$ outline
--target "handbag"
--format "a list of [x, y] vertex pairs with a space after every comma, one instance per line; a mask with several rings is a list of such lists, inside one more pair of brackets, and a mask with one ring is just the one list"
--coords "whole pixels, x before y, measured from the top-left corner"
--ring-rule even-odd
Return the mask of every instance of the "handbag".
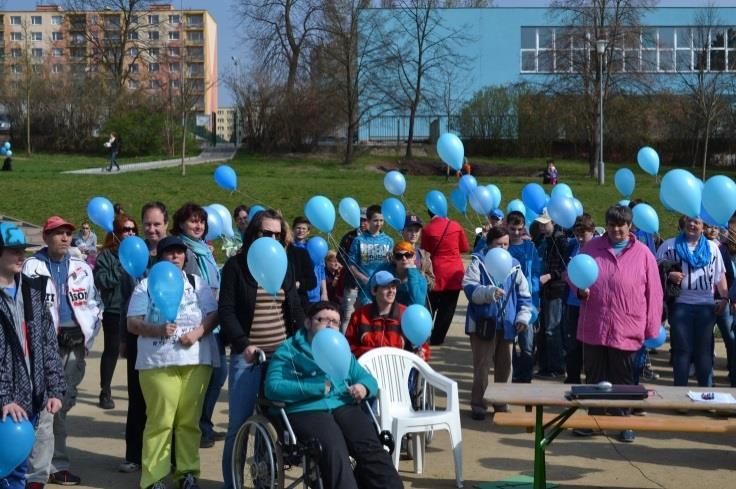
[[497, 321], [496, 317], [490, 317], [488, 318], [483, 318], [476, 320], [475, 325], [475, 334], [481, 339], [489, 341], [493, 339], [496, 333]]
[[80, 326], [76, 326], [69, 328], [59, 328], [58, 339], [59, 347], [67, 349], [72, 349], [85, 343], [85, 338]]

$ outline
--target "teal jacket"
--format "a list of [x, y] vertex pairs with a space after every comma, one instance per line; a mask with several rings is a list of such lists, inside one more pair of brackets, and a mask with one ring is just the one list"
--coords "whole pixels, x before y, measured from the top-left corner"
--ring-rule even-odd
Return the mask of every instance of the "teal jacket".
[[[408, 306], [415, 304], [426, 306], [428, 290], [428, 284], [426, 279], [418, 268], [408, 268], [406, 279], [401, 281], [397, 288], [396, 299], [399, 303]], [[396, 277], [396, 266], [392, 263], [386, 263], [379, 267], [376, 272], [383, 270], [387, 271]], [[371, 296], [371, 302], [373, 302], [373, 297]]]
[[300, 328], [295, 335], [283, 342], [273, 355], [269, 363], [265, 385], [265, 394], [268, 399], [286, 403], [286, 413], [313, 411], [331, 411], [355, 402], [347, 390], [347, 385], [360, 384], [364, 385], [368, 392], [368, 397], [375, 397], [378, 390], [377, 382], [371, 374], [360, 365], [352, 354], [349, 375], [345, 383], [338, 383], [331, 380], [332, 385], [329, 393], [325, 396], [325, 383], [328, 377], [317, 365], [314, 359], [311, 346], [307, 340], [307, 332], [305, 328]]

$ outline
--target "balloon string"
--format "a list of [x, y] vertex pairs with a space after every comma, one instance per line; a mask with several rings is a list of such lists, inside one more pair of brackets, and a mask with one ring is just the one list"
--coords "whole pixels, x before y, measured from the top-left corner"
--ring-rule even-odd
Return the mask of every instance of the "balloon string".
[[404, 205], [406, 211], [407, 210], [409, 214], [415, 214], [415, 213], [411, 208], [407, 200], [407, 198], [406, 200], [403, 193], [402, 195], [398, 196]]
[[257, 203], [261, 203], [268, 207], [266, 203], [260, 200], [245, 192], [238, 189], [236, 189], [230, 192], [231, 197], [234, 193], [237, 193], [252, 200], [253, 202]]

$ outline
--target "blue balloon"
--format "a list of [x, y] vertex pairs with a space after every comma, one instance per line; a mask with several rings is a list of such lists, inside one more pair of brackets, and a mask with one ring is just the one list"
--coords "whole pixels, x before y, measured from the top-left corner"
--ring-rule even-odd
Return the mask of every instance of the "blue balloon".
[[266, 208], [260, 204], [256, 204], [256, 205], [251, 206], [249, 210], [248, 217], [249, 221], [252, 221], [255, 216], [260, 212], [261, 212], [267, 209]]
[[702, 200], [702, 192], [699, 180], [688, 171], [681, 169], [674, 169], [666, 173], [662, 179], [661, 186], [666, 201], [672, 206], [674, 210], [693, 218], [697, 217], [700, 213]]
[[406, 219], [406, 212], [403, 203], [394, 197], [391, 197], [384, 200], [382, 204], [382, 213], [386, 222], [392, 227], [399, 232], [402, 232]]
[[437, 143], [437, 152], [442, 161], [455, 170], [460, 172], [464, 161], [464, 149], [462, 141], [455, 135], [450, 133], [446, 133], [441, 135]]
[[583, 215], [584, 211], [583, 205], [582, 204], [577, 198], [573, 198], [573, 202], [575, 209], [577, 218]]
[[643, 342], [645, 347], [651, 349], [655, 349], [661, 347], [665, 343], [667, 338], [667, 334], [666, 330], [663, 325], [661, 325], [658, 333], [657, 337], [647, 339]]
[[394, 170], [387, 173], [384, 178], [384, 186], [387, 191], [393, 195], [400, 196], [404, 194], [406, 187], [406, 181], [404, 175], [398, 171]]
[[108, 232], [113, 232], [114, 209], [112, 203], [107, 198], [98, 196], [91, 199], [87, 206], [87, 213], [90, 220]]
[[485, 186], [491, 194], [492, 200], [492, 208], [495, 209], [500, 208], [501, 201], [502, 199], [502, 195], [500, 190], [495, 184], [490, 184]]
[[523, 202], [519, 199], [515, 199], [510, 202], [509, 203], [506, 208], [507, 214], [511, 212], [516, 211], [521, 213], [525, 215], [526, 213], [526, 207]]
[[660, 201], [666, 210], [671, 212], [675, 212], [674, 208], [670, 205], [667, 203], [664, 190], [661, 186], [660, 188], [659, 197], [660, 197]]
[[35, 441], [35, 432], [32, 423], [25, 419], [16, 423], [9, 415], [4, 421], [0, 421], [0, 450], [0, 479], [4, 478], [8, 475], [18, 466], [29, 457]]
[[336, 214], [334, 206], [330, 200], [323, 196], [320, 195], [311, 197], [306, 204], [304, 209], [306, 217], [316, 228], [325, 233], [329, 234], [334, 228]]
[[234, 233], [232, 220], [232, 216], [230, 212], [224, 205], [216, 203], [212, 203], [207, 207], [211, 209], [219, 216], [221, 227], [221, 234], [231, 239], [234, 237]]
[[346, 197], [339, 202], [338, 211], [342, 219], [350, 226], [355, 229], [360, 228], [360, 208], [358, 203], [353, 197]]
[[334, 383], [340, 385], [348, 378], [352, 357], [349, 345], [344, 335], [335, 329], [330, 328], [326, 328], [321, 330], [315, 335], [311, 345], [314, 360], [318, 367], [327, 374]]
[[234, 170], [230, 166], [226, 165], [221, 165], [214, 171], [214, 179], [217, 185], [226, 190], [233, 191], [237, 189], [237, 176]]
[[526, 208], [525, 217], [525, 227], [529, 230], [531, 225], [535, 220], [538, 216], [538, 214], [529, 208]]
[[530, 209], [537, 214], [542, 214], [543, 210], [546, 205], [547, 199], [544, 189], [538, 184], [534, 183], [529, 183], [522, 190], [522, 200], [527, 209]]
[[717, 175], [708, 179], [705, 183], [702, 196], [702, 206], [713, 219], [722, 225], [727, 223], [736, 210], [736, 185], [732, 179], [723, 175]]
[[166, 261], [158, 261], [151, 269], [148, 276], [148, 293], [153, 303], [163, 317], [168, 322], [174, 322], [177, 317], [180, 304], [182, 300], [184, 289], [184, 284], [182, 276], [182, 272], [177, 266], [170, 262]]
[[557, 183], [552, 189], [550, 198], [553, 198], [557, 196], [563, 196], [571, 198], [574, 198], [573, 192], [569, 185], [562, 183]]
[[641, 169], [652, 176], [656, 176], [658, 172], [660, 163], [658, 154], [653, 148], [646, 146], [648, 147], [642, 147], [638, 152], [637, 157], [637, 161]]
[[206, 206], [202, 209], [204, 209], [207, 215], [207, 233], [204, 240], [213, 240], [219, 238], [223, 233], [223, 227], [219, 213], [214, 209], [210, 206]]
[[425, 203], [428, 209], [435, 215], [443, 217], [447, 217], [448, 213], [448, 205], [447, 200], [444, 194], [437, 190], [432, 190], [428, 192], [425, 198]]
[[278, 293], [282, 286], [287, 268], [287, 256], [283, 246], [277, 241], [269, 237], [262, 237], [255, 240], [248, 249], [246, 260], [249, 270], [259, 285], [269, 293], [274, 296]]
[[0, 154], [2, 155], [6, 155], [7, 151], [7, 150], [4, 146], [0, 146]]
[[431, 333], [433, 321], [430, 313], [423, 305], [413, 304], [406, 308], [401, 318], [401, 324], [402, 332], [415, 348], [418, 348], [426, 342]]
[[622, 199], [617, 202], [617, 205], [625, 207], [628, 207], [630, 203], [630, 200], [626, 199]]
[[571, 259], [568, 265], [567, 273], [572, 283], [580, 289], [586, 289], [592, 286], [597, 281], [599, 273], [599, 268], [595, 260], [591, 256], [581, 253]]
[[508, 251], [502, 248], [493, 248], [488, 251], [484, 257], [484, 265], [486, 270], [497, 286], [502, 286], [510, 273], [514, 261]]
[[639, 203], [633, 209], [633, 224], [639, 229], [648, 233], [656, 234], [659, 230], [659, 219], [655, 209], [649, 205], [644, 203]]
[[6, 150], [10, 150], [11, 148], [11, 143], [7, 141], [6, 141], [3, 146]]
[[467, 198], [462, 190], [458, 187], [451, 192], [450, 196], [450, 200], [453, 206], [462, 214], [466, 214], [467, 208]]
[[328, 252], [329, 248], [327, 242], [323, 238], [318, 236], [314, 236], [307, 241], [306, 247], [313, 264], [317, 265], [323, 262]]
[[144, 240], [137, 236], [130, 236], [123, 239], [119, 247], [118, 255], [122, 266], [127, 273], [134, 278], [138, 278], [142, 277], [148, 265], [149, 259], [149, 250]]
[[551, 219], [556, 223], [566, 229], [572, 228], [577, 217], [577, 210], [575, 205], [573, 199], [563, 194], [559, 194], [552, 197], [548, 205], [548, 212]]
[[474, 211], [482, 215], [488, 215], [493, 209], [493, 198], [490, 191], [486, 187], [478, 186], [469, 197], [470, 204]]
[[6, 155], [7, 157], [11, 157], [13, 156], [13, 152], [10, 150], [6, 150], [5, 156]]
[[471, 175], [463, 175], [460, 179], [458, 183], [459, 187], [463, 192], [468, 198], [474, 191], [478, 185], [476, 178]]
[[634, 173], [629, 168], [621, 168], [615, 173], [614, 178], [615, 187], [625, 198], [629, 198], [634, 192], [636, 180]]
[[701, 208], [700, 219], [706, 224], [710, 226], [726, 227], [728, 223], [719, 223], [707, 212], [705, 208]]

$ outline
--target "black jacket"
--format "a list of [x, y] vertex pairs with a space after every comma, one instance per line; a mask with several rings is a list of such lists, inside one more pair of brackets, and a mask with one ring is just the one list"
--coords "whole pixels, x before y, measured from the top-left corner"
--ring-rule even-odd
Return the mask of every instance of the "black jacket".
[[[222, 270], [219, 297], [219, 315], [221, 330], [221, 337], [225, 344], [230, 344], [232, 353], [241, 353], [249, 344], [249, 336], [255, 308], [257, 289], [258, 285], [247, 266], [245, 253], [241, 252], [228, 259]], [[290, 262], [282, 286], [285, 293], [285, 300], [283, 304], [283, 311], [287, 334], [290, 338], [299, 327], [304, 325], [305, 317], [295, 284], [294, 271]]]
[[306, 249], [295, 246], [288, 246], [286, 251], [289, 264], [294, 268], [295, 280], [300, 283], [297, 290], [302, 306], [303, 310], [307, 310], [309, 303], [308, 292], [317, 286], [317, 282], [314, 270], [314, 265]]
[[31, 417], [41, 412], [49, 398], [63, 399], [66, 390], [66, 386], [63, 369], [58, 350], [58, 342], [55, 327], [46, 303], [46, 277], [31, 278], [24, 275], [21, 278], [21, 288], [27, 332], [30, 364], [30, 372], [26, 365], [22, 347], [15, 329], [13, 314], [5, 300], [0, 297], [0, 406], [15, 402], [25, 410]]
[[568, 263], [570, 259], [569, 252], [569, 239], [565, 234], [561, 227], [555, 224], [552, 236], [545, 237], [540, 239], [537, 247], [543, 267], [542, 275], [547, 274], [551, 274], [551, 279], [541, 289], [541, 297], [545, 299], [556, 299], [565, 297], [567, 294], [567, 285], [563, 278]]

